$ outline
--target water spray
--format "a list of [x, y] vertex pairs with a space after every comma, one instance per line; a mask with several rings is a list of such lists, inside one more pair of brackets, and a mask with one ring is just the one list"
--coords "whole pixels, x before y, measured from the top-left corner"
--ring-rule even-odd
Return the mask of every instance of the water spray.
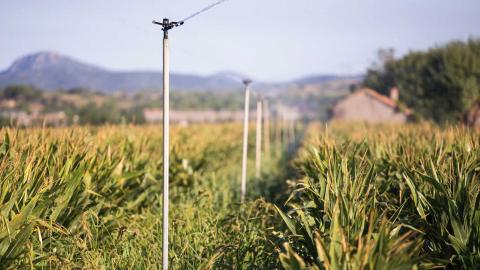
[[198, 11], [184, 19], [180, 22], [182, 23], [195, 17], [209, 10], [214, 7], [219, 5], [227, 1], [228, 0], [220, 0], [204, 8], [199, 11]]

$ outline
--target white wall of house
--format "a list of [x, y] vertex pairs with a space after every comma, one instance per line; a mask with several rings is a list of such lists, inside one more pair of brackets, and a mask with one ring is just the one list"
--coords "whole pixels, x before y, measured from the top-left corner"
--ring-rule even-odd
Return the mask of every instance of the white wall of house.
[[332, 120], [347, 121], [355, 121], [373, 123], [383, 123], [387, 122], [396, 123], [401, 123], [406, 122], [407, 116], [403, 113], [372, 97], [365, 93], [356, 93], [339, 102], [332, 110]]

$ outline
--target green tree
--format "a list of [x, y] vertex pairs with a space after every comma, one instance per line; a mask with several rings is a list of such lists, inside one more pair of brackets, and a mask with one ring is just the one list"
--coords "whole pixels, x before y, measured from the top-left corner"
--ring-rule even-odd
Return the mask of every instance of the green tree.
[[386, 95], [391, 87], [396, 86], [400, 87], [400, 100], [422, 116], [440, 123], [459, 121], [480, 98], [480, 40], [472, 39], [466, 42], [452, 42], [444, 46], [433, 48], [425, 52], [411, 52], [399, 60], [391, 59], [369, 69], [364, 80], [364, 85], [372, 88]]
[[108, 124], [106, 123], [113, 124], [120, 123], [122, 118], [122, 114], [114, 102], [109, 101], [99, 106], [92, 102], [81, 108], [78, 113], [80, 121], [80, 124], [86, 124], [97, 125]]
[[35, 88], [31, 86], [25, 85], [10, 85], [3, 89], [0, 93], [0, 97], [6, 99], [11, 99], [27, 101], [32, 101], [40, 99], [42, 96], [42, 91]]

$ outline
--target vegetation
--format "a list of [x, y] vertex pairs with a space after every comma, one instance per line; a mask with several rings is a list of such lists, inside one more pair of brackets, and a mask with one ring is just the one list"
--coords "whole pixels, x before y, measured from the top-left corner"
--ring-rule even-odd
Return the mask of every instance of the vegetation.
[[42, 91], [33, 87], [29, 86], [21, 85], [12, 85], [3, 89], [0, 93], [0, 98], [3, 99], [12, 99], [20, 101], [33, 101], [38, 99], [42, 97]]
[[422, 117], [441, 123], [449, 122], [453, 123], [463, 119], [466, 114], [480, 99], [480, 40], [472, 39], [467, 42], [452, 42], [444, 46], [433, 48], [425, 52], [412, 52], [397, 60], [393, 56], [393, 50], [384, 50], [380, 52], [380, 62], [370, 69], [365, 77], [364, 84], [386, 95], [393, 86], [398, 86], [400, 90], [400, 100]]
[[[250, 199], [243, 205], [238, 204], [242, 128], [236, 124], [198, 125], [187, 128], [175, 127], [172, 133], [170, 259], [173, 269], [327, 269], [476, 269], [480, 264], [480, 138], [477, 131], [453, 127], [441, 129], [428, 124], [401, 126], [374, 126], [337, 124], [324, 128], [317, 124], [310, 124], [294, 163], [288, 162], [296, 151], [284, 152], [277, 151], [266, 159], [262, 176], [257, 179], [250, 175], [248, 186]], [[126, 125], [118, 126], [28, 129], [2, 129], [0, 149], [0, 265], [7, 269], [37, 268], [58, 269], [158, 269], [161, 265], [161, 194], [162, 190], [161, 133], [158, 126], [138, 127]], [[251, 154], [249, 167], [254, 168], [254, 158]]]
[[[13, 269], [34, 267], [60, 269], [157, 269], [161, 264], [161, 198], [162, 170], [159, 127], [119, 126], [96, 128], [40, 129], [21, 130], [7, 129], [2, 130], [3, 140], [0, 147], [0, 208], [1, 212], [0, 233], [0, 264], [2, 268]], [[279, 223], [272, 206], [260, 200], [253, 200], [242, 206], [238, 205], [238, 180], [242, 130], [239, 125], [202, 126], [187, 129], [177, 128], [172, 131], [171, 204], [170, 258], [174, 269], [270, 269], [277, 266], [273, 225]]]
[[280, 259], [286, 269], [478, 269], [480, 261], [480, 136], [472, 131], [454, 128], [443, 130], [429, 126], [354, 126], [336, 125], [329, 130], [312, 127], [310, 141], [312, 146], [306, 147], [298, 163], [304, 176], [296, 185], [296, 189], [290, 197], [288, 213], [278, 210], [289, 230], [283, 237], [286, 243]]
[[[68, 119], [68, 124], [94, 125], [131, 123], [140, 124], [146, 123], [143, 114], [144, 109], [160, 108], [162, 101], [162, 91], [148, 91], [131, 94], [118, 94], [108, 95], [103, 93], [82, 88], [75, 88], [67, 90], [45, 91], [30, 86], [20, 85], [12, 85], [0, 90], [0, 101], [12, 101], [16, 104], [13, 108], [0, 105], [0, 126], [8, 126], [12, 124], [8, 116], [12, 112], [23, 112], [30, 113], [41, 108], [40, 113], [59, 112], [64, 112]], [[305, 119], [327, 119], [327, 110], [329, 106], [347, 93], [344, 89], [347, 84], [341, 80], [328, 82], [321, 85], [313, 85], [302, 87], [293, 87], [286, 90], [268, 94], [275, 96], [271, 105], [273, 106], [280, 102], [285, 105], [295, 107], [300, 107], [307, 112]], [[200, 91], [196, 92], [172, 91], [171, 96], [171, 109], [176, 110], [213, 110], [242, 111], [244, 104], [244, 91]], [[252, 95], [251, 108], [255, 109], [257, 95]]]
[[[42, 112], [55, 112], [62, 111], [66, 113], [70, 124], [75, 122], [75, 118], [79, 120], [75, 124], [86, 124], [95, 125], [129, 123], [141, 124], [145, 122], [143, 110], [147, 108], [158, 108], [162, 104], [161, 95], [161, 91], [151, 92], [141, 92], [131, 95], [108, 95], [98, 92], [82, 88], [78, 88], [48, 92], [30, 86], [20, 85], [12, 85], [0, 90], [0, 100], [13, 100], [15, 103], [15, 108], [0, 108], [0, 112], [12, 110], [21, 111], [28, 113], [32, 111], [32, 107], [42, 106]], [[234, 91], [220, 92], [173, 92], [171, 98], [171, 106], [177, 110], [228, 110], [237, 111], [243, 109], [243, 92]], [[6, 118], [3, 126], [11, 123]], [[252, 107], [256, 104], [252, 103]]]

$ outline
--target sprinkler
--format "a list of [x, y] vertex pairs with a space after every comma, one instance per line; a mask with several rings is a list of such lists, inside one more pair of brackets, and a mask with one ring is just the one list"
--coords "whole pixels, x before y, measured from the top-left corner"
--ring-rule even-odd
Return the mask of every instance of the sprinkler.
[[169, 163], [170, 121], [170, 109], [169, 102], [170, 104], [169, 90], [170, 86], [169, 65], [170, 60], [169, 49], [168, 31], [183, 24], [183, 22], [170, 22], [169, 19], [165, 18], [162, 23], [153, 20], [152, 22], [157, 25], [161, 25], [164, 33], [163, 44], [163, 215], [162, 254], [162, 269], [167, 270], [168, 268], [168, 230], [169, 194]]
[[169, 146], [170, 138], [169, 134], [170, 128], [170, 108], [169, 104], [170, 100], [169, 93], [170, 82], [169, 69], [170, 56], [169, 51], [169, 42], [168, 31], [183, 25], [185, 21], [189, 20], [223, 3], [228, 0], [220, 0], [196, 12], [183, 20], [177, 22], [171, 21], [167, 18], [164, 18], [162, 22], [152, 20], [153, 24], [162, 26], [162, 31], [164, 32], [163, 41], [163, 210], [162, 208], [163, 213], [162, 228], [163, 232], [162, 237], [162, 270], [168, 270], [168, 232], [169, 188]]
[[184, 24], [184, 21], [176, 22], [170, 22], [169, 19], [165, 18], [164, 17], [163, 22], [160, 22], [153, 20], [152, 21], [153, 24], [161, 25], [164, 32], [164, 38], [167, 39], [168, 39], [168, 31], [176, 27], [178, 27]]

